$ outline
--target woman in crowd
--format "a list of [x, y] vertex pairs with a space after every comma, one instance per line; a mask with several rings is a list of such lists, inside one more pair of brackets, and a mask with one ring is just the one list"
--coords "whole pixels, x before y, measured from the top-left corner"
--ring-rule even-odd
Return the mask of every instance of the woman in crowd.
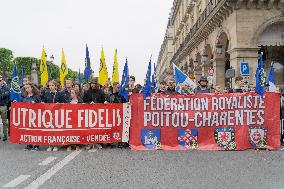
[[[70, 92], [71, 92], [69, 103], [72, 104], [84, 103], [83, 102], [83, 100], [81, 99], [79, 90], [75, 88], [72, 88]], [[71, 145], [67, 147], [67, 150], [68, 152], [72, 150], [72, 145]], [[80, 149], [80, 146], [79, 145], [75, 145], [77, 151], [81, 150]]]
[[83, 94], [81, 84], [77, 82], [75, 82], [74, 85], [74, 89], [75, 89], [79, 92], [79, 96], [82, 100], [83, 97]]
[[88, 83], [84, 83], [86, 84], [83, 84], [82, 90], [83, 94], [86, 94], [84, 93], [90, 89], [90, 84]]
[[[45, 92], [44, 98], [43, 102], [48, 103], [64, 103], [66, 102], [64, 96], [58, 89], [58, 83], [54, 80], [50, 80], [48, 84], [49, 90]], [[49, 146], [47, 150], [48, 151], [58, 151], [58, 147], [54, 146]]]
[[[40, 103], [41, 101], [40, 94], [39, 96], [39, 91], [35, 86], [34, 84], [27, 82], [24, 86], [24, 90], [23, 95], [22, 102], [33, 103]], [[29, 150], [33, 150], [37, 151], [39, 150], [39, 146], [37, 145], [27, 145], [25, 149]]]
[[119, 95], [120, 84], [118, 82], [114, 82], [112, 90], [112, 92], [106, 99], [107, 102], [110, 103], [123, 103], [127, 101], [123, 98], [123, 97]]
[[105, 99], [108, 99], [109, 98], [111, 94], [111, 90], [110, 87], [106, 86], [105, 87], [104, 85], [103, 90], [105, 97]]
[[214, 89], [214, 93], [218, 94], [222, 94], [223, 92], [222, 87], [220, 85], [216, 85]]

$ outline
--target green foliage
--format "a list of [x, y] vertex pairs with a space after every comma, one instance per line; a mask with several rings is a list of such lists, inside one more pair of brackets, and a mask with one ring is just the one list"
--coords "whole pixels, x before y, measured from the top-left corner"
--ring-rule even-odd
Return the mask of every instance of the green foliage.
[[3, 69], [2, 71], [4, 65], [5, 70], [5, 74], [3, 75], [8, 76], [8, 75], [10, 76], [12, 72], [13, 68], [13, 52], [11, 50], [4, 48], [0, 48], [0, 56], [1, 72], [2, 70], [1, 75], [3, 71]]
[[36, 62], [38, 66], [39, 60], [39, 59], [32, 57], [17, 57], [14, 59], [14, 63], [16, 63], [18, 70], [18, 74], [20, 77], [21, 79], [22, 68], [24, 68], [25, 72], [25, 76], [30, 75], [31, 73], [31, 69], [33, 61], [34, 62]]
[[68, 73], [66, 77], [67, 78], [72, 78], [73, 80], [77, 80], [78, 78], [78, 72], [72, 71], [72, 70], [68, 68]]
[[[14, 63], [16, 63], [18, 70], [18, 74], [21, 78], [22, 67], [24, 67], [25, 71], [25, 76], [27, 76], [31, 74], [31, 67], [33, 62], [37, 62], [37, 68], [39, 72], [39, 69], [40, 59], [33, 57], [17, 57], [14, 59], [12, 51], [8, 49], [4, 48], [0, 48], [0, 58], [1, 70], [4, 62], [6, 76], [10, 76], [13, 71], [13, 67]], [[60, 70], [59, 66], [56, 65], [50, 61], [47, 61], [47, 65], [48, 69], [49, 79], [53, 79], [58, 80], [60, 75], [59, 70]], [[72, 78], [73, 80], [77, 80], [78, 74], [79, 73], [68, 68], [68, 74], [65, 78]], [[81, 78], [83, 78], [83, 75], [81, 75]]]
[[59, 78], [60, 73], [59, 72], [60, 69], [59, 66], [58, 66], [53, 63], [49, 61], [47, 61], [48, 70], [49, 78], [49, 79], [53, 79], [58, 80]]

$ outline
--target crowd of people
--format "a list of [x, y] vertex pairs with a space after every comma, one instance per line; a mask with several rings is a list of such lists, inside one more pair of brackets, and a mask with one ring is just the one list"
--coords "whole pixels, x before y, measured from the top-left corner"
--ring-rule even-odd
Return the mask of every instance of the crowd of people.
[[[85, 103], [91, 104], [98, 103], [122, 103], [127, 101], [123, 97], [119, 95], [120, 84], [118, 82], [114, 82], [112, 85], [110, 81], [106, 82], [104, 86], [100, 85], [97, 78], [92, 78], [89, 83], [82, 84], [75, 82], [71, 79], [65, 79], [65, 85], [61, 86], [59, 81], [55, 80], [49, 80], [45, 86], [41, 85], [37, 86], [30, 82], [28, 78], [23, 78], [23, 84], [21, 88], [21, 101], [29, 103], [72, 103], [70, 104]], [[2, 141], [7, 141], [9, 133], [9, 127], [8, 123], [9, 113], [9, 109], [11, 105], [10, 96], [10, 89], [2, 76], [0, 74], [0, 110], [3, 127], [3, 134]], [[140, 84], [135, 85], [135, 77], [130, 75], [129, 88], [129, 95], [140, 92], [142, 88]], [[35, 145], [27, 145], [26, 148], [28, 150], [39, 150], [39, 146]], [[49, 146], [46, 151], [58, 151], [58, 146]], [[73, 146], [67, 146], [67, 151], [71, 151]], [[125, 145], [120, 143], [116, 146], [120, 147], [124, 147]], [[76, 146], [76, 149], [79, 150], [81, 146]], [[97, 145], [97, 147], [101, 148], [101, 145]], [[91, 148], [88, 145], [87, 148]]]
[[[22, 102], [35, 103], [69, 103], [73, 104], [82, 103], [87, 103], [91, 104], [98, 103], [122, 103], [127, 101], [123, 97], [119, 95], [120, 84], [117, 81], [112, 84], [109, 80], [104, 86], [99, 85], [97, 78], [92, 78], [89, 83], [81, 84], [70, 79], [65, 79], [65, 86], [60, 86], [60, 82], [55, 80], [49, 80], [45, 86], [37, 86], [30, 82], [28, 78], [23, 78], [23, 85], [21, 89], [22, 95]], [[198, 82], [198, 87], [191, 93], [231, 93], [254, 92], [255, 88], [251, 84], [247, 90], [242, 89], [243, 83], [243, 78], [240, 76], [235, 78], [234, 88], [223, 88], [217, 84], [213, 87], [208, 85], [207, 77], [201, 76]], [[11, 104], [9, 97], [10, 97], [9, 93], [10, 89], [2, 76], [0, 74], [0, 110], [3, 127], [3, 134], [2, 141], [7, 141], [8, 137], [8, 128], [9, 108]], [[176, 94], [176, 83], [174, 79], [168, 79], [170, 80], [160, 82], [157, 90], [156, 88], [153, 92], [164, 94]], [[129, 76], [129, 95], [141, 92], [142, 88], [140, 84], [135, 84], [135, 76]], [[32, 150], [39, 150], [39, 146], [27, 145], [25, 149]], [[46, 151], [58, 151], [58, 146], [49, 146]], [[71, 151], [73, 146], [67, 146], [67, 151]], [[126, 144], [118, 144], [118, 147], [124, 147]], [[76, 150], [80, 150], [80, 146], [75, 146]], [[101, 144], [96, 147], [102, 148]], [[90, 150], [90, 145], [86, 147]]]

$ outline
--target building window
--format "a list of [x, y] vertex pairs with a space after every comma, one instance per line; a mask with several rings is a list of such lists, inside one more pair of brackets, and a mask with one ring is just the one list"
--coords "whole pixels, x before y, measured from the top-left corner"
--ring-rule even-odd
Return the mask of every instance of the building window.
[[[283, 70], [284, 72], [284, 67], [281, 63], [277, 62], [274, 62], [274, 68], [275, 76], [276, 84], [279, 85], [283, 84], [284, 80], [284, 75]], [[269, 73], [269, 69], [268, 72], [266, 73]]]

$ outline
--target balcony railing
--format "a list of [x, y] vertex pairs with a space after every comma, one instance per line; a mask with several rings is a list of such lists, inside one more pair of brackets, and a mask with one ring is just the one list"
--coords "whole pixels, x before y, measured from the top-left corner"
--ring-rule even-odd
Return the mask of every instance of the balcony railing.
[[209, 15], [211, 14], [214, 9], [218, 4], [222, 0], [210, 0], [212, 1], [208, 3], [205, 9], [200, 15], [198, 19], [194, 25], [191, 28], [189, 32], [182, 43], [178, 49], [175, 53], [171, 61], [172, 63], [175, 60], [184, 49], [186, 45], [193, 37], [201, 26], [206, 20]]

